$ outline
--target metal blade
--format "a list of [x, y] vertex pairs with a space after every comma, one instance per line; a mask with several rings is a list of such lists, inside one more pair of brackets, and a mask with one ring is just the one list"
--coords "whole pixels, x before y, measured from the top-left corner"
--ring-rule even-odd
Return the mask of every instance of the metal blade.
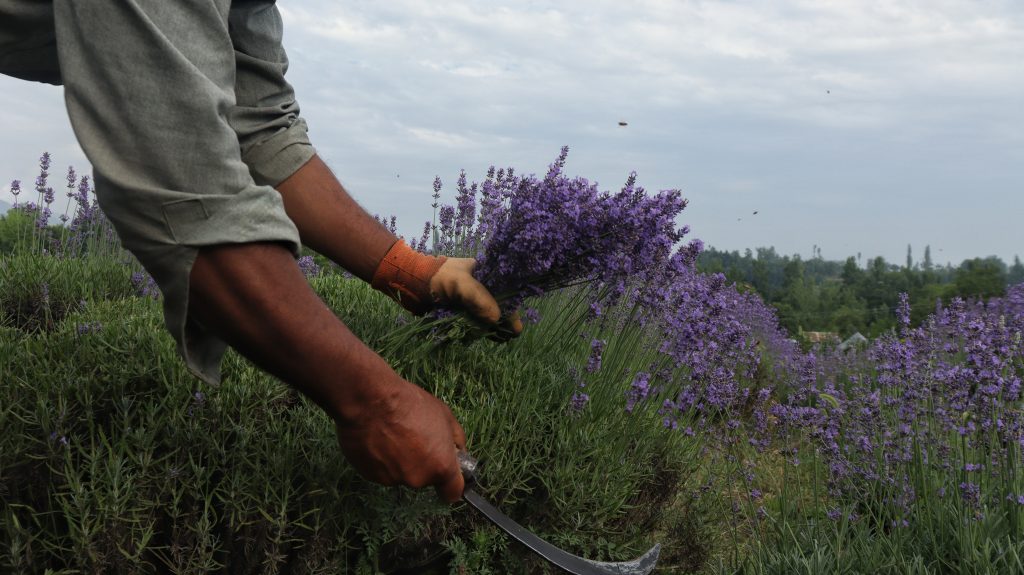
[[636, 560], [624, 562], [605, 562], [591, 561], [568, 553], [543, 540], [502, 513], [470, 488], [466, 488], [463, 495], [464, 499], [512, 537], [558, 567], [575, 575], [648, 575], [655, 567], [660, 551], [660, 544], [657, 544]]

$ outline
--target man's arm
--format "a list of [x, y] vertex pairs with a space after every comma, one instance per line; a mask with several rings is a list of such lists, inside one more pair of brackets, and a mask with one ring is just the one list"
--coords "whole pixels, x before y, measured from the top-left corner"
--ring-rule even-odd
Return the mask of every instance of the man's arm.
[[358, 340], [312, 291], [287, 248], [271, 242], [202, 247], [192, 270], [190, 281], [190, 315], [215, 331], [248, 359], [310, 397], [335, 420], [342, 451], [355, 468], [367, 478], [388, 485], [400, 484], [415, 487], [434, 485], [442, 499], [451, 502], [460, 499], [464, 484], [455, 455], [456, 448], [465, 449], [465, 434], [447, 406], [417, 386], [402, 379], [380, 357]]
[[379, 263], [397, 238], [360, 206], [346, 191], [324, 162], [315, 154], [312, 159], [276, 187], [282, 196], [287, 214], [299, 230], [302, 243], [334, 261], [364, 281], [370, 281]]
[[[363, 210], [347, 192], [328, 167], [317, 155], [293, 174], [275, 187], [282, 195], [287, 213], [299, 230], [303, 244], [328, 257], [361, 279], [370, 282], [384, 256], [397, 240], [387, 229]], [[429, 294], [440, 301], [463, 307], [488, 323], [498, 324], [501, 315], [498, 305], [491, 294], [471, 274], [475, 262], [470, 258], [449, 258], [429, 281]], [[522, 332], [522, 322], [514, 315], [504, 320], [503, 327], [515, 334]]]
[[[447, 406], [425, 391], [399, 377], [386, 362], [356, 338], [310, 288], [289, 251], [277, 243], [249, 243], [202, 247], [190, 274], [190, 314], [263, 369], [305, 393], [335, 419], [339, 442], [346, 457], [364, 477], [386, 485], [435, 486], [441, 498], [450, 502], [460, 499], [464, 485], [455, 455], [456, 449], [465, 449], [465, 433]], [[334, 260], [368, 282], [397, 239], [353, 200], [322, 161], [316, 156], [278, 186], [287, 212], [299, 230], [303, 243]], [[493, 297], [472, 275], [473, 259], [451, 258], [430, 278], [429, 287], [442, 300], [463, 306], [493, 324], [499, 321], [499, 308]], [[517, 318], [511, 329], [517, 333], [522, 329]]]

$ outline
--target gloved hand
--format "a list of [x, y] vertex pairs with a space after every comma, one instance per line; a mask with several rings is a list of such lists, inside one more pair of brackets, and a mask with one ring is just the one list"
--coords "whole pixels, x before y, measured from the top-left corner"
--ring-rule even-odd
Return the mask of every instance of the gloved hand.
[[496, 301], [490, 292], [471, 275], [476, 263], [472, 258], [452, 258], [432, 256], [413, 251], [404, 241], [400, 240], [394, 244], [381, 261], [371, 281], [371, 285], [394, 299], [409, 311], [420, 316], [437, 304], [461, 307], [507, 336], [513, 337], [522, 331], [523, 325], [516, 312], [503, 317]]
[[464, 488], [464, 481], [456, 455], [458, 450], [465, 450], [466, 438], [463, 429], [447, 406], [423, 389], [396, 376], [394, 384], [389, 381], [387, 399], [377, 402], [356, 420], [348, 421], [335, 420], [339, 446], [347, 459], [365, 479], [387, 485], [402, 485], [417, 488], [433, 485], [442, 500], [451, 503], [461, 499]]

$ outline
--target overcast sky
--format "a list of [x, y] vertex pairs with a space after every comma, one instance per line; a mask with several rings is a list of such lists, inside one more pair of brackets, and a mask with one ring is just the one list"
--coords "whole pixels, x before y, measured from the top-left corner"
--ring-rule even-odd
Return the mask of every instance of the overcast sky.
[[[542, 174], [564, 144], [571, 148], [566, 171], [598, 181], [603, 189], [617, 189], [633, 169], [646, 189], [680, 188], [691, 203], [680, 220], [709, 245], [728, 250], [767, 246], [808, 257], [816, 244], [826, 259], [879, 255], [901, 264], [910, 243], [918, 260], [928, 244], [937, 263], [994, 254], [1009, 262], [1024, 249], [1024, 4], [1018, 0], [565, 1], [457, 1], [281, 0], [293, 81], [317, 148], [357, 199], [371, 212], [398, 216], [402, 232], [414, 236], [431, 215], [431, 181], [439, 174], [450, 197], [460, 168], [479, 180], [491, 164]], [[87, 165], [68, 126], [60, 89], [0, 77], [0, 200], [10, 201], [6, 183], [13, 178], [32, 182], [39, 153], [50, 150], [59, 174], [70, 163], [81, 169]]]

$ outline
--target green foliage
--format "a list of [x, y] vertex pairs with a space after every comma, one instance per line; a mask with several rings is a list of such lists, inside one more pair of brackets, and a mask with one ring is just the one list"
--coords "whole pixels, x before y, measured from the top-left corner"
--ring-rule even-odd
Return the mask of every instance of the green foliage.
[[929, 501], [934, 515], [927, 523], [882, 527], [869, 520], [849, 520], [849, 510], [843, 510], [843, 517], [835, 520], [819, 516], [808, 520], [820, 522], [820, 529], [793, 530], [791, 524], [780, 525], [778, 536], [758, 542], [752, 554], [737, 572], [747, 575], [836, 573], [841, 574], [906, 574], [937, 575], [951, 573], [987, 574], [996, 575], [1024, 572], [1024, 541], [1018, 537], [996, 534], [1004, 529], [990, 521], [976, 522], [973, 518], [965, 517], [959, 505], [952, 501], [941, 502]]
[[777, 309], [780, 325], [796, 337], [804, 331], [833, 332], [844, 338], [858, 332], [873, 338], [896, 327], [896, 311], [899, 293], [908, 293], [912, 309], [912, 322], [917, 324], [929, 314], [939, 299], [948, 303], [952, 298], [989, 297], [1003, 295], [1007, 286], [1024, 282], [1024, 266], [1017, 257], [1014, 266], [1009, 268], [998, 257], [968, 259], [958, 267], [936, 268], [932, 262], [930, 248], [926, 247], [922, 264], [915, 264], [908, 245], [907, 263], [903, 267], [888, 263], [881, 257], [870, 259], [862, 266], [858, 257], [849, 257], [843, 262], [823, 260], [817, 251], [815, 259], [803, 260], [798, 256], [781, 256], [772, 248], [759, 248], [755, 251], [747, 250], [742, 256], [738, 251], [726, 252], [709, 248], [699, 257], [698, 266], [704, 272], [722, 272], [732, 281], [751, 287]]
[[957, 271], [954, 282], [957, 295], [964, 298], [973, 297], [987, 298], [1002, 295], [1005, 291], [1007, 280], [1006, 266], [997, 258], [974, 258], [963, 262]]
[[[209, 388], [187, 373], [163, 327], [159, 301], [135, 296], [133, 260], [99, 232], [74, 245], [61, 228], [35, 229], [31, 218], [15, 214], [0, 219], [0, 554], [0, 572], [227, 573], [551, 573], [549, 569], [467, 508], [440, 506], [432, 493], [376, 486], [363, 480], [340, 458], [331, 423], [312, 403], [231, 352], [224, 361], [224, 384]], [[658, 539], [664, 547], [659, 573], [1024, 573], [1020, 510], [1015, 502], [973, 516], [954, 498], [921, 497], [916, 522], [896, 525], [882, 503], [896, 495], [870, 487], [858, 501], [834, 500], [821, 481], [825, 471], [813, 452], [803, 447], [804, 465], [790, 465], [780, 453], [788, 439], [762, 455], [743, 445], [711, 450], [702, 438], [664, 429], [659, 408], [679, 390], [666, 386], [627, 413], [625, 395], [636, 372], [670, 367], [657, 352], [656, 338], [635, 322], [630, 309], [608, 309], [600, 322], [589, 321], [586, 293], [559, 293], [528, 303], [543, 318], [518, 339], [503, 346], [487, 340], [424, 346], [396, 337], [396, 327], [413, 321], [391, 301], [317, 257], [324, 273], [310, 280], [314, 289], [348, 326], [408, 378], [446, 401], [467, 430], [470, 448], [482, 462], [479, 491], [531, 530], [573, 553], [604, 560], [632, 558]], [[970, 260], [958, 269], [934, 270], [926, 249], [923, 268], [891, 266], [879, 257], [865, 265], [779, 257], [771, 249], [704, 261], [773, 299], [787, 327], [878, 332], [891, 328], [897, 292], [928, 303], [960, 293], [989, 295], [1024, 271], [1018, 258], [1009, 270], [992, 259]], [[775, 389], [780, 400], [786, 393], [767, 354], [747, 387]], [[937, 478], [921, 467], [908, 469], [919, 493], [934, 493]], [[606, 340], [601, 369], [585, 371], [592, 339]], [[768, 495], [755, 497], [740, 477], [754, 468]], [[590, 399], [582, 409], [570, 408], [572, 396], [584, 390]], [[842, 509], [839, 520], [828, 518], [825, 509]], [[46, 247], [76, 245], [74, 254]]]
[[1024, 264], [1018, 256], [1015, 256], [1013, 265], [1009, 267], [1007, 280], [1009, 284], [1016, 285], [1020, 283], [1024, 283]]
[[13, 208], [0, 216], [0, 254], [11, 254], [17, 251], [27, 251], [40, 252], [44, 250], [53, 251], [59, 251], [58, 247], [66, 244], [73, 235], [66, 227], [55, 225], [49, 225], [40, 229], [36, 227], [36, 213], [19, 208]]
[[5, 254], [12, 253], [26, 242], [30, 242], [33, 237], [35, 221], [33, 217], [19, 209], [13, 209], [0, 216], [0, 253]]
[[117, 300], [133, 296], [133, 290], [130, 279], [133, 268], [130, 263], [108, 258], [67, 259], [49, 255], [20, 251], [0, 259], [0, 270], [3, 274], [3, 282], [0, 291], [0, 324], [30, 331], [54, 329], [66, 315], [84, 307], [89, 302], [105, 300]]
[[[419, 561], [440, 561], [475, 572], [531, 572], [541, 565], [504, 540], [464, 506], [450, 509], [436, 503], [433, 493], [380, 487], [360, 479], [339, 455], [330, 422], [313, 404], [230, 352], [224, 363], [224, 384], [208, 388], [187, 373], [163, 327], [159, 301], [131, 296], [130, 268], [108, 258], [60, 259], [39, 254], [17, 253], [0, 259], [5, 320], [0, 335], [0, 571], [16, 573], [55, 572], [217, 572], [386, 573]], [[540, 535], [577, 553], [615, 561], [638, 553], [650, 544], [679, 485], [697, 464], [694, 441], [663, 429], [654, 404], [627, 414], [624, 409], [625, 374], [650, 357], [637, 351], [641, 339], [624, 334], [606, 353], [609, 372], [588, 382], [592, 398], [586, 410], [574, 415], [567, 407], [576, 385], [568, 368], [586, 363], [589, 339], [564, 337], [584, 311], [568, 300], [536, 302], [546, 320], [508, 346], [487, 342], [438, 350], [420, 372], [406, 375], [450, 404], [469, 434], [469, 447], [482, 461], [480, 491]], [[380, 350], [397, 322], [409, 321], [397, 306], [361, 282], [326, 273], [312, 280], [313, 287], [358, 336]], [[39, 287], [47, 283], [50, 303], [41, 305]], [[404, 364], [401, 350], [388, 360]]]

